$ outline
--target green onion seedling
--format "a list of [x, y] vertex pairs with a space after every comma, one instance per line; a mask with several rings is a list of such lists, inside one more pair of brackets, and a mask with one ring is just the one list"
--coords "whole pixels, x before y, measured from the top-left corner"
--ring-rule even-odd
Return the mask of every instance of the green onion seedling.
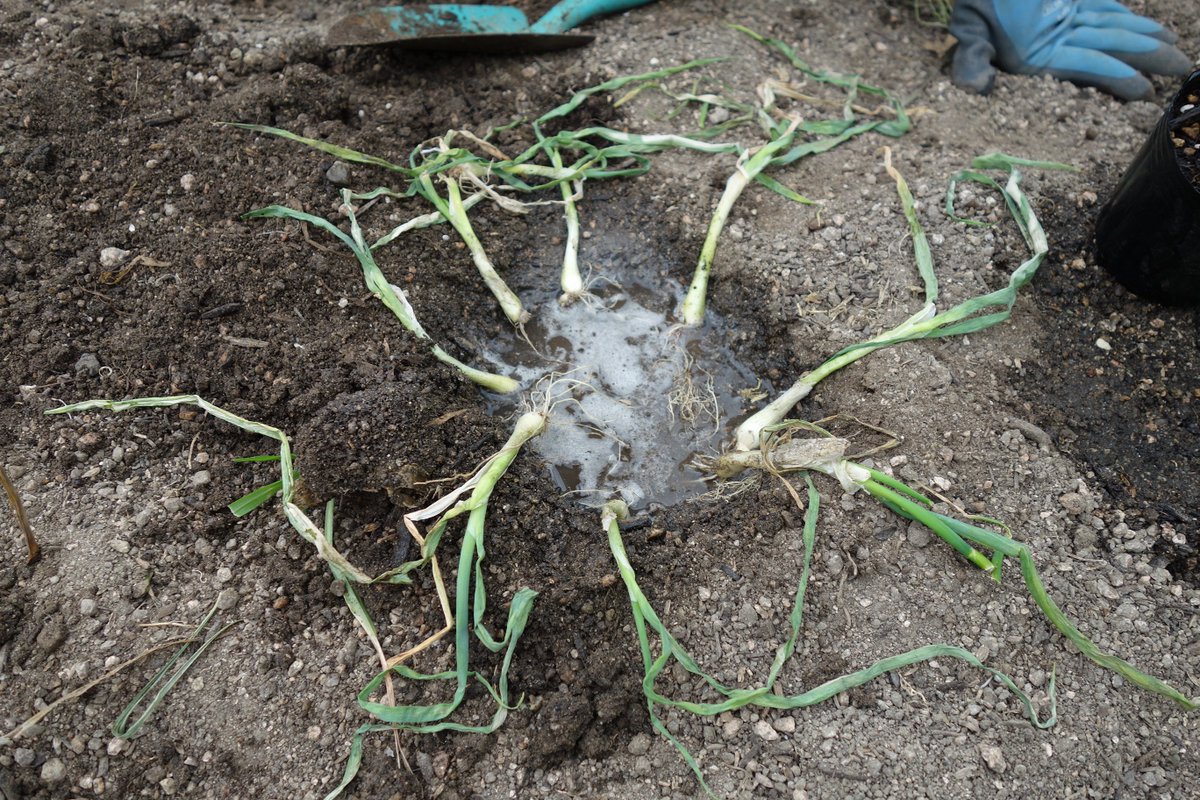
[[519, 386], [514, 379], [470, 367], [452, 356], [432, 341], [417, 318], [415, 312], [401, 288], [389, 282], [376, 262], [371, 248], [367, 246], [360, 227], [352, 209], [352, 194], [343, 189], [343, 203], [351, 223], [351, 234], [348, 235], [327, 219], [283, 206], [273, 205], [244, 214], [243, 218], [284, 218], [310, 223], [333, 235], [347, 245], [359, 261], [367, 288], [387, 306], [407, 330], [428, 343], [434, 356], [439, 360], [455, 368], [472, 381], [494, 392], [503, 393], [515, 391]]
[[799, 118], [794, 118], [778, 132], [775, 138], [755, 151], [747, 151], [740, 156], [735, 170], [727, 181], [721, 197], [711, 219], [691, 284], [683, 302], [682, 311], [682, 320], [685, 325], [696, 326], [703, 324], [708, 282], [716, 252], [717, 243], [734, 204], [748, 185], [757, 178], [779, 152], [790, 146], [800, 123]]
[[[641, 587], [621, 534], [620, 525], [628, 510], [622, 501], [611, 501], [604, 506], [601, 519], [613, 557], [628, 595], [643, 662], [644, 677], [642, 683], [652, 727], [673, 745], [691, 769], [708, 795], [717, 796], [706, 780], [700, 764], [682, 741], [671, 733], [658, 713], [658, 707], [663, 706], [703, 716], [713, 716], [746, 707], [755, 707], [767, 710], [792, 710], [816, 705], [892, 671], [937, 658], [955, 658], [991, 674], [1020, 701], [1032, 723], [1040, 728], [1050, 727], [1056, 722], [1054, 678], [1052, 674], [1049, 686], [1050, 712], [1048, 719], [1041, 720], [1031, 699], [1006, 674], [987, 666], [965, 648], [948, 645], [929, 645], [879, 660], [867, 667], [828, 681], [797, 695], [785, 695], [777, 690], [777, 679], [796, 648], [802, 626], [803, 611], [814, 546], [820, 499], [815, 487], [809, 479], [802, 534], [803, 554], [798, 565], [799, 575], [787, 637], [776, 653], [764, 685], [744, 690], [726, 685], [705, 671], [670, 632], [657, 614]], [[657, 689], [658, 680], [672, 661], [704, 682], [706, 692], [715, 693], [720, 699], [715, 702], [680, 700], [669, 698]]]
[[[296, 479], [297, 472], [294, 468], [290, 443], [283, 431], [267, 424], [246, 419], [213, 404], [196, 395], [135, 398], [115, 401], [104, 399], [90, 400], [46, 411], [47, 416], [98, 410], [121, 412], [129, 410], [194, 405], [216, 418], [241, 430], [265, 436], [279, 443], [280, 499], [284, 515], [297, 533], [315, 547], [319, 557], [337, 568], [353, 582], [368, 583], [376, 581], [349, 561], [345, 556], [329, 543], [316, 525], [295, 502], [297, 490]], [[408, 582], [407, 577], [387, 581], [397, 583]]]
[[[1122, 659], [1105, 654], [1068, 619], [1046, 591], [1028, 547], [1007, 537], [934, 511], [932, 500], [893, 477], [844, 458], [845, 440], [832, 438], [794, 439], [784, 433], [798, 426], [811, 430], [811, 423], [794, 422], [781, 424], [766, 432], [765, 440], [757, 451], [728, 453], [716, 459], [713, 468], [716, 474], [731, 476], [745, 468], [768, 469], [775, 472], [816, 471], [836, 478], [847, 492], [865, 490], [893, 512], [928, 528], [970, 561], [999, 582], [1003, 556], [1018, 559], [1024, 582], [1035, 603], [1050, 623], [1092, 661], [1119, 674], [1133, 684], [1171, 699], [1187, 710], [1200, 709], [1200, 701], [1191, 699], [1164, 682], [1146, 674]], [[995, 558], [985, 557], [974, 545], [979, 545], [993, 551]]]
[[[136, 736], [153, 715], [158, 707], [174, 687], [212, 644], [238, 622], [231, 622], [212, 629], [208, 634], [204, 635], [218, 607], [215, 602], [188, 638], [175, 653], [143, 687], [119, 714], [112, 726], [113, 734], [120, 739], [130, 739]], [[154, 694], [139, 715], [133, 719], [134, 714], [152, 692]], [[183, 659], [179, 666], [174, 665]], [[194, 645], [194, 650], [188, 655]]]
[[[372, 732], [401, 730], [420, 732], [452, 731], [488, 734], [498, 729], [514, 706], [510, 700], [508, 675], [515, 649], [527, 623], [537, 593], [529, 588], [519, 589], [510, 603], [504, 636], [496, 640], [483, 623], [487, 608], [487, 595], [483, 568], [488, 502], [495, 487], [526, 443], [545, 430], [547, 410], [529, 411], [519, 417], [507, 442], [465, 482], [429, 507], [405, 516], [405, 524], [421, 546], [421, 559], [405, 564], [395, 572], [403, 575], [432, 562], [440, 599], [448, 620], [444, 628], [415, 647], [387, 660], [387, 666], [358, 693], [358, 704], [380, 722], [366, 723], [356, 731], [343, 777], [325, 800], [336, 798], [354, 778], [361, 764], [364, 737]], [[427, 705], [397, 705], [393, 702], [381, 703], [371, 698], [375, 691], [394, 676], [420, 681], [455, 681], [455, 692], [449, 700]], [[452, 617], [436, 560], [436, 549], [450, 521], [464, 514], [468, 516], [460, 551]], [[432, 674], [420, 673], [403, 663], [454, 629], [455, 633], [455, 670]], [[497, 705], [490, 720], [480, 725], [470, 725], [446, 720], [463, 702], [468, 687], [473, 681], [482, 685]], [[471, 631], [479, 643], [492, 652], [504, 652], [495, 685], [481, 671], [470, 669]], [[415, 523], [436, 518], [427, 536], [421, 537]]]
[[[938, 285], [925, 235], [916, 215], [913, 199], [903, 178], [891, 165], [889, 151], [884, 159], [896, 183], [903, 211], [913, 236], [917, 267], [925, 285], [926, 305], [902, 323], [867, 340], [843, 349], [813, 370], [801, 376], [786, 392], [742, 423], [735, 433], [736, 447], [742, 451], [757, 448], [762, 431], [782, 421], [794, 405], [808, 395], [823, 379], [874, 351], [909, 341], [974, 333], [1009, 319], [1020, 289], [1033, 278], [1049, 250], [1045, 232], [1020, 186], [1021, 178], [1017, 165], [1030, 164], [1049, 169], [1071, 169], [1065, 165], [1042, 162], [1030, 162], [1000, 154], [991, 154], [974, 160], [971, 171], [957, 172], [951, 179], [953, 185], [964, 180], [982, 183], [1000, 191], [1031, 252], [1030, 256], [1011, 275], [1007, 286], [964, 301], [943, 312], [937, 313]], [[1007, 182], [1002, 185], [978, 169], [1000, 169], [1008, 173]]]
[[446, 197], [442, 197], [435, 187], [430, 174], [426, 173], [419, 176], [416, 184], [418, 192], [433, 204], [440, 214], [453, 226], [468, 249], [476, 267], [488, 288], [495, 297], [507, 319], [515, 326], [522, 326], [531, 318], [517, 295], [511, 290], [500, 276], [470, 223], [462, 197], [458, 179], [452, 175], [442, 175], [442, 180], [446, 188]]

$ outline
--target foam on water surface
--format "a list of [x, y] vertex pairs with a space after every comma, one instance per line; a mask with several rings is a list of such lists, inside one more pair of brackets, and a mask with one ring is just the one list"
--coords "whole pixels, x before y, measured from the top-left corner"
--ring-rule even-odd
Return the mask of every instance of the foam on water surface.
[[[770, 393], [772, 387], [758, 380], [723, 344], [725, 326], [716, 318], [699, 330], [677, 327], [667, 314], [683, 291], [673, 283], [658, 294], [642, 286], [607, 287], [594, 299], [562, 307], [549, 296], [529, 304], [535, 316], [526, 328], [529, 344], [513, 333], [501, 341], [488, 343], [482, 354], [501, 371], [510, 371], [528, 391], [549, 373], [565, 374], [553, 393], [557, 398], [544, 433], [530, 442], [560, 488], [587, 504], [598, 505], [619, 494], [634, 509], [655, 502], [670, 505], [707, 490], [700, 473], [688, 465], [695, 455], [717, 453], [739, 421], [753, 411], [744, 396], [752, 392]], [[683, 387], [689, 375], [692, 394], [702, 402], [688, 412], [670, 400]], [[510, 410], [509, 399], [497, 399], [497, 411]]]

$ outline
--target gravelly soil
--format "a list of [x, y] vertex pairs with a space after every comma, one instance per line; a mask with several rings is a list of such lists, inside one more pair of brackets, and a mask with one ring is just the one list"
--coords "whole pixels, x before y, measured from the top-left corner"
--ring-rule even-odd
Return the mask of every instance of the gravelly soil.
[[[1007, 324], [969, 337], [882, 350], [824, 383], [797, 413], [813, 420], [839, 412], [897, 432], [903, 442], [881, 462], [968, 510], [1003, 518], [1033, 550], [1053, 596], [1096, 642], [1192, 694], [1200, 693], [1200, 593], [1197, 586], [1200, 367], [1196, 312], [1144, 304], [1113, 284], [1090, 260], [1094, 211], [1161, 112], [1158, 102], [1125, 103], [1050, 80], [1002, 76], [992, 98], [969, 97], [951, 86], [933, 46], [941, 32], [917, 24], [906, 4], [884, 4], [661, 3], [591, 25], [593, 46], [534, 57], [441, 56], [325, 49], [320, 32], [348, 3], [33, 4], [6, 1], [0, 15], [0, 460], [23, 492], [46, 555], [28, 568], [14, 531], [0, 573], [0, 736], [52, 700], [197, 621], [222, 592], [225, 618], [241, 622], [200, 660], [134, 741], [115, 739], [108, 726], [164, 656], [122, 672], [0, 748], [0, 797], [323, 797], [338, 781], [352, 731], [367, 718], [353, 700], [377, 664], [323, 563], [270, 508], [236, 520], [224, 505], [269, 478], [271, 466], [232, 463], [270, 444], [185, 409], [43, 418], [63, 401], [191, 392], [293, 434], [301, 473], [314, 500], [338, 499], [340, 547], [368, 572], [388, 569], [408, 551], [399, 516], [432, 497], [427, 480], [469, 471], [507, 438], [510, 420], [490, 417], [479, 391], [431, 358], [365, 290], [354, 258], [314, 231], [238, 215], [276, 201], [333, 217], [340, 200], [325, 174], [333, 160], [291, 144], [214, 126], [220, 120], [269, 123], [395, 158], [453, 126], [479, 131], [540, 112], [599, 80], [703, 56], [731, 56], [713, 71], [744, 96], [782, 64], [724, 27], [735, 21], [793, 42], [811, 64], [864, 75], [923, 109], [906, 138], [863, 137], [778, 175], [824, 205], [820, 214], [755, 187], [736, 206], [718, 255], [710, 304], [733, 323], [726, 344], [777, 385], [913, 312], [920, 300], [903, 219], [877, 149], [887, 143], [918, 199], [948, 303], [1001, 285], [1026, 252], [1015, 228], [968, 229], [940, 213], [946, 177], [990, 149], [1075, 164], [1079, 173], [1031, 173], [1024, 184], [1045, 224], [1053, 252]], [[714, 791], [733, 798], [1193, 797], [1197, 719], [1087, 662], [1039, 617], [1014, 573], [996, 587], [927, 535], [867, 500], [822, 481], [823, 510], [802, 640], [780, 686], [789, 694], [930, 641], [962, 645], [1013, 677], [1045, 709], [1051, 669], [1057, 670], [1059, 725], [1045, 732], [1030, 726], [1011, 694], [979, 673], [945, 660], [891, 674], [812, 710], [697, 718], [670, 711], [665, 723], [697, 756]], [[491, 502], [487, 571], [494, 609], [527, 585], [540, 593], [510, 678], [526, 701], [495, 735], [404, 735], [399, 768], [385, 736], [370, 738], [353, 797], [696, 797], [698, 783], [646, 717], [633, 621], [595, 513], [560, 495], [536, 457], [519, 457]], [[649, 599], [708, 671], [737, 686], [761, 684], [785, 631], [801, 553], [799, 514], [782, 488], [767, 482], [729, 502], [692, 502], [661, 510], [626, 539]], [[672, 154], [647, 178], [598, 185], [583, 201], [585, 267], [614, 280], [657, 263], [686, 283], [730, 161]], [[435, 337], [461, 358], [507, 325], [453, 238], [416, 231], [380, 261]], [[563, 228], [548, 207], [521, 217], [480, 210], [475, 224], [518, 292], [554, 281]], [[441, 625], [431, 582], [365, 592], [387, 648], [397, 652]], [[570, 118], [644, 131], [674, 130], [662, 102], [647, 95], [614, 109], [604, 97]], [[1179, 32], [1185, 53], [1200, 45], [1200, 20], [1183, 0], [1163, 0], [1143, 9]], [[419, 210], [397, 203], [366, 223], [382, 228]], [[677, 697], [697, 688], [670, 671], [659, 688]], [[388, 176], [355, 166], [351, 185], [370, 189]], [[126, 274], [99, 261], [107, 247], [127, 249]], [[430, 702], [439, 690], [402, 684], [401, 700]], [[986, 217], [996, 202], [977, 190], [961, 204]], [[445, 669], [452, 651], [439, 645], [418, 666]], [[491, 712], [478, 692], [460, 713], [477, 721]]]

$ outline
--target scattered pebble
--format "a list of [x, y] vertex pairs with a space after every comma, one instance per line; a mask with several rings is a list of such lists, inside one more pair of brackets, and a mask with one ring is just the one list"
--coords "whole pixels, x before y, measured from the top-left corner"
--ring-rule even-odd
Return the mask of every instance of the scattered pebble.
[[1079, 515], [1090, 512], [1094, 508], [1090, 498], [1078, 492], [1067, 492], [1059, 497], [1059, 501], [1063, 508], [1073, 515]]
[[915, 522], [909, 525], [906, 536], [909, 543], [915, 547], [920, 548], [926, 547], [930, 541], [930, 535], [929, 530], [922, 525]]
[[230, 568], [226, 567], [219, 567], [216, 572], [216, 580], [221, 583], [228, 583], [232, 578], [232, 572]]
[[46, 142], [35, 147], [26, 157], [23, 162], [24, 168], [32, 172], [43, 172], [53, 167], [56, 159], [56, 153], [53, 144]]
[[186, 173], [181, 176], [180, 181], [181, 188], [186, 192], [192, 192], [195, 186], [195, 176], [191, 173]]
[[1139, 618], [1139, 612], [1135, 604], [1129, 601], [1122, 603], [1116, 609], [1115, 614], [1120, 617], [1131, 620]]
[[351, 173], [349, 165], [345, 162], [339, 160], [334, 162], [332, 166], [326, 171], [325, 176], [330, 183], [340, 186], [348, 186], [351, 180]]
[[36, 638], [37, 645], [47, 653], [55, 652], [65, 641], [67, 637], [67, 630], [61, 619], [56, 617], [48, 621], [39, 632]]
[[1015, 417], [1008, 419], [1006, 423], [1016, 429], [1027, 439], [1041, 446], [1048, 447], [1052, 444], [1052, 438], [1045, 430], [1027, 421]]
[[107, 269], [112, 269], [117, 267], [124, 263], [130, 255], [130, 251], [115, 247], [107, 247], [101, 250], [99, 258], [100, 264]]
[[111, 549], [119, 553], [124, 554], [128, 553], [130, 550], [130, 544], [128, 541], [121, 539], [114, 539], [109, 542]]
[[13, 756], [14, 760], [19, 766], [26, 767], [32, 766], [36, 758], [36, 753], [31, 749], [19, 747], [13, 751]]
[[1110, 343], [1106, 339], [1102, 338], [1098, 338], [1095, 342], [1095, 346], [1100, 349], [1104, 351], [1111, 351], [1112, 347]]
[[992, 745], [979, 745], [980, 753], [988, 769], [997, 773], [1002, 773], [1006, 771], [1007, 765], [1002, 751], [999, 747]]
[[649, 751], [651, 743], [650, 737], [644, 733], [639, 733], [631, 738], [627, 746], [628, 752], [632, 755], [639, 756], [644, 755]]
[[66, 776], [66, 768], [64, 762], [59, 758], [55, 757], [47, 760], [42, 766], [40, 775], [42, 780], [47, 783], [53, 784], [62, 781]]
[[83, 598], [80, 602], [80, 612], [85, 616], [91, 616], [96, 613], [98, 606], [97, 602], [91, 598]]
[[97, 356], [93, 353], [83, 353], [74, 365], [74, 371], [77, 376], [87, 376], [94, 377], [100, 374], [101, 365]]
[[200, 470], [192, 475], [190, 482], [193, 487], [200, 487], [208, 485], [211, 481], [211, 473], [207, 470]]
[[760, 720], [754, 724], [754, 731], [757, 736], [766, 741], [770, 742], [779, 740], [780, 736], [778, 732], [774, 729], [770, 723], [765, 720]]
[[239, 600], [239, 596], [236, 590], [232, 589], [224, 589], [219, 594], [216, 603], [217, 608], [221, 610], [228, 610], [235, 607]]

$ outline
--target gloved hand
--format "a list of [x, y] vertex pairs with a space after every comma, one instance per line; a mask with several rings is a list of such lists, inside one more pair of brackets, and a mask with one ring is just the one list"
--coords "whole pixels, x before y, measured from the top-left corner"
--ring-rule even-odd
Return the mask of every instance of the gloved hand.
[[948, 29], [959, 41], [952, 65], [952, 80], [959, 86], [985, 95], [993, 88], [996, 65], [1008, 72], [1027, 74], [1047, 74], [1082, 85], [1095, 86], [1124, 100], [1141, 99], [1152, 93], [1152, 83], [1142, 74], [1184, 75], [1191, 70], [1191, 61], [1173, 45], [1177, 37], [1153, 20], [1132, 13], [1115, 0], [956, 0]]

